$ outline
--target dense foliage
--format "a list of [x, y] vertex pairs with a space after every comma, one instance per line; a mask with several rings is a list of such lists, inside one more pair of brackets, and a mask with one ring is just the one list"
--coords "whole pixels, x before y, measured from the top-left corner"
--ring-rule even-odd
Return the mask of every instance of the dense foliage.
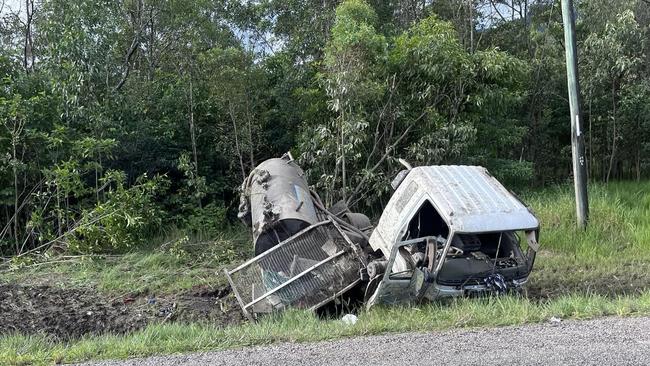
[[[560, 1], [548, 0], [393, 0], [256, 1], [224, 0], [125, 0], [117, 1], [19, 0], [0, 3], [0, 227], [0, 254], [18, 254], [55, 248], [80, 252], [126, 251], [174, 229], [213, 235], [231, 220], [238, 185], [256, 163], [290, 150], [308, 169], [310, 181], [330, 204], [340, 199], [375, 215], [389, 194], [389, 182], [399, 168], [398, 157], [415, 164], [480, 164], [511, 186], [537, 186], [570, 180], [570, 142]], [[639, 179], [650, 174], [650, 51], [649, 47], [650, 3], [642, 0], [595, 1], [577, 0], [580, 68], [589, 175], [592, 180]]]

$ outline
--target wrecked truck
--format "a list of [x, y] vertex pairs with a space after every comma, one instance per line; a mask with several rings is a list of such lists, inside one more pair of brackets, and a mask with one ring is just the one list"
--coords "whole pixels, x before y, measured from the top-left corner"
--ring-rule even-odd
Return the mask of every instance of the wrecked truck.
[[342, 202], [326, 208], [317, 193], [310, 190], [303, 171], [288, 153], [281, 158], [270, 159], [257, 166], [243, 183], [238, 217], [252, 229], [254, 257], [225, 273], [245, 316], [254, 321], [259, 315], [283, 310], [290, 307], [317, 309], [360, 288], [366, 307], [381, 304], [409, 303], [446, 297], [500, 293], [519, 290], [525, 284], [532, 269], [539, 244], [539, 221], [527, 206], [489, 174], [485, 168], [474, 166], [423, 166], [402, 170], [391, 183], [394, 192], [374, 228], [366, 215], [350, 211]]

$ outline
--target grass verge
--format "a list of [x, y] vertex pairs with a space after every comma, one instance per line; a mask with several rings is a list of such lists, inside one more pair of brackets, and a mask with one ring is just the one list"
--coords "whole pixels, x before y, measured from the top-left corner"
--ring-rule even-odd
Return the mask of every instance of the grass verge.
[[45, 285], [60, 287], [92, 287], [103, 293], [114, 296], [129, 293], [175, 294], [198, 286], [217, 287], [227, 284], [222, 271], [232, 263], [248, 256], [251, 247], [249, 234], [242, 229], [222, 234], [219, 238], [205, 239], [201, 237], [189, 238], [181, 233], [176, 232], [155, 241], [162, 245], [123, 255], [97, 255], [65, 256], [37, 261], [32, 257], [26, 257], [0, 268], [0, 284]]
[[390, 307], [376, 308], [361, 314], [356, 325], [347, 325], [338, 320], [321, 320], [311, 313], [300, 311], [291, 311], [275, 317], [269, 317], [256, 324], [247, 324], [235, 327], [219, 328], [210, 325], [188, 324], [157, 324], [124, 336], [107, 335], [82, 339], [68, 343], [60, 343], [41, 336], [14, 335], [0, 338], [0, 360], [13, 365], [63, 363], [97, 359], [112, 359], [198, 351], [217, 350], [256, 345], [265, 345], [280, 342], [308, 342], [393, 332], [427, 331], [466, 327], [506, 326], [542, 322], [552, 317], [568, 319], [584, 319], [612, 315], [625, 316], [650, 314], [650, 291], [637, 296], [621, 296], [614, 298], [597, 295], [569, 295], [540, 303], [517, 297], [507, 297], [480, 299], [457, 299], [448, 304], [433, 303], [418, 307]]

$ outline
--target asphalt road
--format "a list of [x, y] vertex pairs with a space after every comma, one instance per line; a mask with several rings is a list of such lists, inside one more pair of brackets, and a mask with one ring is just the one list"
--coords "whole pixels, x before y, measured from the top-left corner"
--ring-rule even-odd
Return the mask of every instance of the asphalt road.
[[606, 318], [592, 321], [570, 321], [513, 327], [388, 335], [364, 337], [306, 344], [283, 344], [224, 351], [94, 363], [95, 366], [159, 365], [163, 366], [180, 365], [269, 365], [273, 366], [290, 365], [431, 365], [650, 365], [650, 318]]

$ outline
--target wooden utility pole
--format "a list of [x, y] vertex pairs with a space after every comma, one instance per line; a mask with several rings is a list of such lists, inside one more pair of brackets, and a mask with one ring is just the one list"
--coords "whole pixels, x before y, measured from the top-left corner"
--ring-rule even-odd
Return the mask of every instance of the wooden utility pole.
[[573, 0], [562, 0], [562, 11], [564, 27], [565, 49], [566, 56], [567, 78], [571, 120], [571, 135], [573, 167], [577, 217], [578, 225], [582, 228], [586, 228], [589, 214], [586, 174], [586, 164], [584, 144], [584, 136], [581, 126], [580, 99], [580, 91], [578, 75], [577, 48], [575, 33], [575, 16], [573, 4]]

